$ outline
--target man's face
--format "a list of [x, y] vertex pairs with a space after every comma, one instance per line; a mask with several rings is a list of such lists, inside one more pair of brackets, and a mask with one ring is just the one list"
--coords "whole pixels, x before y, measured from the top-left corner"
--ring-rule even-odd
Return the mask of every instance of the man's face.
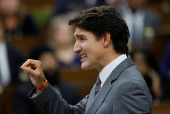
[[81, 68], [84, 69], [89, 69], [96, 68], [100, 70], [101, 69], [102, 69], [101, 63], [102, 65], [102, 59], [104, 55], [103, 54], [103, 40], [102, 38], [98, 40], [96, 39], [95, 35], [91, 32], [86, 30], [79, 27], [76, 27], [75, 31], [74, 36], [76, 40], [74, 47], [74, 52], [79, 54], [80, 57], [81, 55], [81, 61], [82, 63]]

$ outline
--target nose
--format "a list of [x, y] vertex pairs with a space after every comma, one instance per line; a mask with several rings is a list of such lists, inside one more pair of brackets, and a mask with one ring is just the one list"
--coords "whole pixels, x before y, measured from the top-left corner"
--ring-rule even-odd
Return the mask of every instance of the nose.
[[73, 51], [75, 52], [73, 53], [79, 53], [81, 51], [81, 47], [79, 43], [77, 42], [75, 42]]

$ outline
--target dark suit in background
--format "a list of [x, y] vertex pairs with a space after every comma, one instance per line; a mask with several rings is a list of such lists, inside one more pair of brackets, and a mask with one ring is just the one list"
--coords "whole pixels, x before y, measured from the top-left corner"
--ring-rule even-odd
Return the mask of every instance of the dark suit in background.
[[21, 71], [20, 67], [23, 62], [23, 58], [21, 52], [17, 49], [15, 47], [9, 46], [7, 44], [7, 53], [10, 70], [11, 78], [11, 84], [16, 84], [20, 82], [19, 75], [20, 71]]
[[169, 90], [170, 84], [170, 58], [169, 60], [170, 56], [170, 43], [169, 41], [165, 48], [162, 59], [161, 60], [159, 69], [161, 76], [162, 85], [163, 93], [163, 99], [170, 99], [170, 88]]

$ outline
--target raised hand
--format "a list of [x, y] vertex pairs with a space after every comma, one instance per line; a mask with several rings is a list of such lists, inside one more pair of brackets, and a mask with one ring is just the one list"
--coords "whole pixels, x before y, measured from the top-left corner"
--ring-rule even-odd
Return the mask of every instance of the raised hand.
[[46, 82], [46, 78], [45, 78], [41, 64], [41, 61], [37, 60], [28, 59], [20, 68], [22, 68], [25, 73], [29, 75], [31, 80], [34, 86], [35, 85], [37, 87], [44, 85]]

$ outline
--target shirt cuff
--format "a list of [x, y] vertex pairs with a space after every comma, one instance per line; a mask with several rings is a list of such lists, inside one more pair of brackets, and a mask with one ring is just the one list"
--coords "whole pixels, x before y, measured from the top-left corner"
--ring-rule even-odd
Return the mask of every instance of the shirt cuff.
[[42, 91], [39, 91], [38, 88], [32, 96], [32, 98], [34, 98], [38, 96]]

